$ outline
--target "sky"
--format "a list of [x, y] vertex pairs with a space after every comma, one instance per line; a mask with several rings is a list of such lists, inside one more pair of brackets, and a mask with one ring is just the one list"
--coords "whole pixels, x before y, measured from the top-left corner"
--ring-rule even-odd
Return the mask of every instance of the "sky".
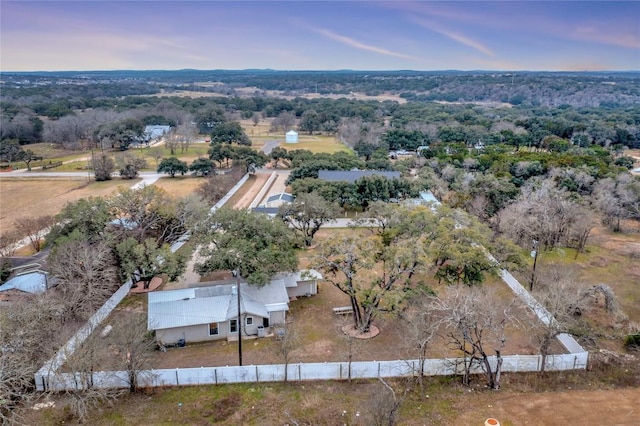
[[91, 0], [59, 1], [1, 0], [0, 5], [0, 71], [212, 69], [339, 70], [536, 70], [559, 71], [608, 70], [640, 70], [640, 1], [376, 1], [269, 1], [184, 1], [140, 0], [118, 1]]

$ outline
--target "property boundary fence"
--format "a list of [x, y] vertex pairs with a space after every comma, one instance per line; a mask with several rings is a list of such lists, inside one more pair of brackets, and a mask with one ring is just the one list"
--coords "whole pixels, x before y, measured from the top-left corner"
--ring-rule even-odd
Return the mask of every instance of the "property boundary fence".
[[243, 176], [225, 196], [214, 205], [211, 209], [212, 212], [218, 209], [224, 205], [242, 186], [248, 180], [249, 176], [249, 174], [248, 173]]
[[[420, 369], [420, 360], [396, 360], [389, 361], [339, 362], [236, 366], [164, 369], [146, 370], [136, 372], [139, 387], [148, 387], [208, 385], [240, 383], [285, 382], [285, 368], [287, 380], [293, 381], [365, 379], [418, 376]], [[47, 391], [81, 390], [87, 382], [98, 388], [129, 388], [129, 373], [125, 371], [103, 371], [84, 376], [80, 373], [58, 373], [41, 377], [38, 383], [38, 390]], [[587, 368], [588, 352], [573, 354], [549, 355], [546, 359], [545, 371], [557, 371], [581, 369]], [[513, 355], [503, 357], [502, 372], [536, 372], [541, 370], [542, 357], [538, 355]], [[460, 375], [463, 371], [463, 360], [455, 358], [425, 360], [423, 374], [427, 376], [448, 375]], [[483, 374], [481, 366], [475, 363], [471, 374]], [[494, 369], [497, 359], [491, 356], [489, 361]]]
[[74, 352], [76, 347], [82, 344], [112, 311], [124, 298], [129, 292], [131, 285], [131, 280], [127, 280], [90, 318], [58, 351], [54, 356], [45, 363], [35, 375], [36, 385], [37, 390], [46, 390], [45, 379], [51, 375], [59, 375], [58, 370]]

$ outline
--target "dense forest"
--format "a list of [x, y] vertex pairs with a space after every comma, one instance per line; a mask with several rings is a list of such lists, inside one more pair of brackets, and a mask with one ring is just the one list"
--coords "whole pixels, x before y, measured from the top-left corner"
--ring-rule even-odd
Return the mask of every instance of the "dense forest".
[[[21, 145], [39, 142], [57, 143], [71, 149], [98, 142], [117, 123], [125, 123], [120, 127], [140, 129], [143, 124], [168, 124], [174, 126], [194, 122], [202, 133], [207, 133], [220, 121], [254, 117], [274, 119], [275, 127], [297, 124], [300, 130], [310, 132], [338, 133], [350, 144], [376, 142], [386, 132], [396, 130], [420, 131], [423, 145], [431, 142], [481, 144], [509, 143], [518, 146], [541, 147], [546, 139], [556, 137], [578, 146], [623, 146], [634, 148], [640, 147], [640, 75], [636, 73], [492, 73], [349, 72], [187, 71], [26, 73], [2, 73], [2, 83], [0, 139], [16, 141]], [[402, 101], [355, 100], [350, 94], [356, 92], [371, 95], [392, 94]], [[212, 92], [208, 97], [176, 95], [177, 91]], [[346, 95], [337, 99], [307, 97], [310, 93]]]
[[[624, 152], [640, 146], [640, 73], [579, 73], [365, 72], [206, 71], [178, 71], [67, 72], [49, 73], [5, 73], [2, 77], [1, 156], [5, 163], [25, 158], [25, 145], [46, 141], [72, 150], [98, 147], [124, 150], [141, 136], [145, 125], [172, 125], [175, 138], [188, 140], [199, 134], [211, 136], [210, 160], [222, 164], [235, 154], [223, 146], [252, 144], [238, 123], [240, 119], [269, 122], [273, 131], [284, 132], [292, 127], [309, 134], [333, 134], [357, 155], [338, 153], [333, 155], [277, 150], [275, 160], [286, 159], [293, 169], [289, 181], [295, 194], [318, 192], [347, 208], [365, 208], [370, 201], [410, 197], [427, 188], [454, 207], [463, 207], [522, 244], [533, 238], [550, 247], [559, 244], [584, 245], [575, 226], [566, 223], [548, 236], [523, 236], [524, 228], [514, 217], [535, 217], [535, 206], [526, 204], [537, 197], [540, 206], [562, 198], [560, 221], [597, 208], [608, 225], [617, 230], [623, 218], [640, 218], [640, 184], [626, 171], [634, 168], [634, 159]], [[415, 175], [411, 184], [387, 187], [375, 179], [349, 187], [317, 182], [318, 170], [349, 170], [354, 168], [392, 170]], [[335, 95], [354, 92], [393, 95], [374, 100]], [[393, 162], [389, 158], [404, 152], [415, 155]], [[266, 162], [266, 157], [249, 156], [258, 167]], [[335, 96], [303, 96], [310, 91]], [[232, 149], [253, 153], [250, 148], [237, 146]], [[364, 199], [358, 193], [378, 194]], [[200, 97], [202, 91], [216, 92]]]

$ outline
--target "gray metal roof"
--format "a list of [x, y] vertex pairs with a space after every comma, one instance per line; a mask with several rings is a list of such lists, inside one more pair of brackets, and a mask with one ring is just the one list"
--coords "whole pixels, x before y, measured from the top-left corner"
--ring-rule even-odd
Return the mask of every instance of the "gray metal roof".
[[128, 218], [117, 218], [108, 223], [111, 225], [118, 226], [119, 226], [128, 230], [133, 230], [139, 227], [138, 223]]
[[424, 191], [420, 192], [420, 197], [421, 201], [426, 202], [432, 202], [436, 204], [440, 204], [440, 203], [431, 191]]
[[160, 137], [165, 133], [169, 132], [171, 128], [171, 126], [167, 125], [148, 125], [145, 127], [144, 134], [150, 139], [155, 139]]
[[284, 282], [287, 288], [291, 287], [295, 287], [299, 284], [297, 283], [303, 281], [320, 280], [324, 277], [317, 271], [313, 269], [308, 269], [290, 273], [280, 273], [275, 276], [274, 275], [274, 279], [282, 279]]
[[267, 198], [267, 203], [276, 201], [281, 200], [279, 201], [289, 202], [289, 203], [293, 202], [294, 198], [291, 194], [287, 193], [278, 193], [273, 195], [272, 195]]
[[229, 303], [231, 298], [229, 295], [224, 297], [193, 299], [167, 301], [155, 303], [149, 303], [148, 308], [148, 330], [154, 330], [172, 328], [226, 321]]
[[265, 207], [260, 206], [252, 208], [252, 211], [258, 213], [265, 214], [269, 216], [275, 216], [279, 213], [279, 208], [277, 207]]
[[318, 173], [318, 178], [327, 181], [344, 181], [353, 183], [362, 178], [372, 176], [380, 176], [389, 179], [398, 179], [401, 177], [400, 172], [395, 171], [375, 170], [351, 170], [347, 171], [343, 170], [320, 170]]
[[260, 301], [264, 305], [280, 303], [288, 303], [289, 299], [286, 289], [284, 281], [280, 279], [273, 279], [266, 285], [261, 287], [246, 285], [241, 285], [242, 292], [255, 300]]
[[[152, 292], [148, 293], [148, 330], [154, 330], [172, 328], [226, 321], [238, 317], [237, 300], [235, 290], [235, 284], [223, 284], [204, 287]], [[259, 316], [264, 318], [269, 316], [269, 312], [281, 310], [288, 310], [288, 296], [283, 280], [273, 280], [268, 284], [262, 287], [252, 286], [246, 283], [241, 283], [241, 313]]]
[[13, 277], [4, 284], [0, 286], [0, 292], [14, 289], [33, 294], [44, 293], [47, 288], [47, 280], [46, 273], [42, 272], [31, 272]]
[[[268, 318], [269, 312], [264, 304], [257, 301], [248, 295], [243, 291], [241, 291], [240, 306], [240, 310], [242, 314], [249, 314], [259, 316], [264, 318]], [[228, 304], [226, 319], [232, 319], [238, 317], [237, 299], [235, 295], [227, 296], [231, 298]]]

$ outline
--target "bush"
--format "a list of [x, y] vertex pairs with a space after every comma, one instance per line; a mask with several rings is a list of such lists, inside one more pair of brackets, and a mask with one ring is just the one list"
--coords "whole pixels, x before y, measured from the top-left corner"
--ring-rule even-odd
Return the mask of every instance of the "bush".
[[635, 333], [637, 334], [630, 334], [625, 337], [624, 344], [628, 349], [635, 350], [640, 350], [640, 333]]

